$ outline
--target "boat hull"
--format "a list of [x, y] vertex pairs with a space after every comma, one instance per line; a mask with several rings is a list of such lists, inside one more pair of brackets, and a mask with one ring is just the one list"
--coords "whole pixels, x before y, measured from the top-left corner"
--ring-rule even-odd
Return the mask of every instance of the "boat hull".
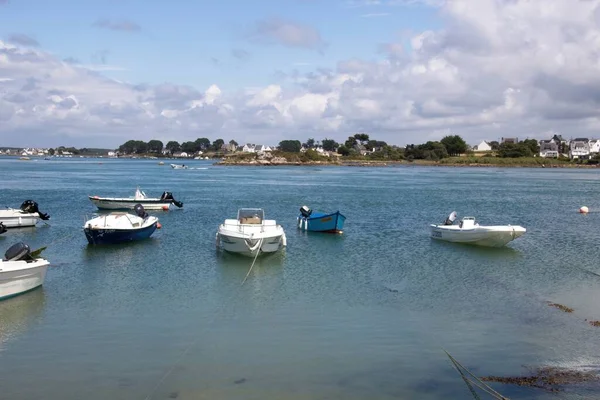
[[171, 201], [166, 201], [159, 199], [145, 199], [141, 200], [131, 199], [118, 199], [102, 198], [95, 196], [89, 196], [90, 201], [100, 210], [132, 210], [136, 204], [141, 204], [145, 210], [168, 210], [172, 204]]
[[130, 229], [92, 228], [84, 227], [84, 232], [89, 244], [95, 245], [96, 244], [113, 244], [148, 239], [154, 232], [157, 228], [158, 220], [149, 226], [138, 229]]
[[39, 213], [22, 213], [17, 210], [0, 210], [0, 222], [7, 228], [28, 227], [35, 226], [40, 219]]
[[431, 236], [433, 239], [456, 243], [462, 243], [488, 247], [502, 247], [526, 233], [525, 228], [518, 226], [479, 227], [466, 229], [455, 229], [446, 227], [442, 225], [431, 225]]
[[[37, 288], [43, 284], [45, 279], [47, 269], [49, 262], [41, 259], [26, 263], [25, 261], [4, 262], [0, 263], [0, 300], [2, 300], [19, 295]], [[10, 264], [12, 263], [22, 263], [28, 265], [27, 269], [6, 270], [3, 268], [4, 264]]]
[[320, 213], [314, 213], [308, 218], [301, 215], [297, 217], [298, 228], [304, 231], [331, 233], [342, 233], [346, 217], [338, 211], [330, 214]]

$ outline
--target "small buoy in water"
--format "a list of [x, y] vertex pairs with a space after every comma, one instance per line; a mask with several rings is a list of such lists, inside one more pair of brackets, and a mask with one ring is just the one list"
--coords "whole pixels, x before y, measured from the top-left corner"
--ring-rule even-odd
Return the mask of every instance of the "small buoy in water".
[[159, 223], [157, 223], [157, 229], [161, 229], [162, 227], [163, 226]]
[[161, 208], [165, 211], [168, 211], [169, 210], [169, 206], [167, 205], [165, 205]]
[[590, 211], [589, 210], [587, 206], [583, 206], [579, 209], [579, 213], [586, 214]]

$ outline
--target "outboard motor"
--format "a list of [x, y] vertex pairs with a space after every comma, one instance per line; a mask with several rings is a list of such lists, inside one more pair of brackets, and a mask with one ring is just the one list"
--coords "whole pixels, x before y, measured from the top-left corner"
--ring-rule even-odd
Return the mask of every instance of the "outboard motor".
[[134, 207], [134, 209], [136, 213], [139, 217], [144, 219], [148, 217], [148, 213], [147, 213], [142, 205], [142, 204], [137, 203]]
[[305, 205], [303, 205], [300, 209], [300, 211], [303, 217], [308, 218], [312, 214], [312, 210]]
[[180, 208], [184, 207], [183, 206], [183, 203], [179, 201], [175, 200], [171, 192], [164, 191], [161, 197], [161, 200], [169, 200], [176, 206]]
[[32, 200], [25, 200], [20, 207], [21, 210], [26, 213], [38, 213], [41, 219], [43, 220], [47, 220], [51, 217], [49, 215], [40, 211], [36, 202]]
[[456, 211], [453, 211], [446, 219], [444, 222], [444, 225], [452, 225], [454, 222], [457, 216], [457, 215]]
[[0, 223], [0, 234], [2, 234], [6, 232], [7, 230], [6, 226], [1, 222]]
[[20, 242], [13, 245], [6, 251], [5, 256], [5, 261], [13, 261], [30, 260], [31, 249], [28, 245], [22, 242]]

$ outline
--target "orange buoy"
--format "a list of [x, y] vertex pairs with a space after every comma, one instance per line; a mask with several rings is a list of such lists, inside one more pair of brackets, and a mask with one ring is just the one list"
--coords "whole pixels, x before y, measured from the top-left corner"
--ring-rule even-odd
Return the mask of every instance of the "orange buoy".
[[157, 223], [157, 229], [161, 229], [162, 227], [163, 226], [159, 223]]
[[168, 211], [169, 210], [169, 206], [168, 205], [164, 205], [163, 207], [162, 205], [162, 208], [164, 211]]
[[587, 206], [583, 206], [579, 209], [579, 213], [586, 214], [590, 211], [589, 210]]

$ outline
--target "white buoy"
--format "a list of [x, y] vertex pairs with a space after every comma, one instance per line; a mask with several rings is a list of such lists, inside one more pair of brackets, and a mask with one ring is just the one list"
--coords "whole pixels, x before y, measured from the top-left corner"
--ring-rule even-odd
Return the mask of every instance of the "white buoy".
[[586, 214], [590, 211], [589, 210], [587, 206], [583, 206], [579, 209], [579, 213]]

